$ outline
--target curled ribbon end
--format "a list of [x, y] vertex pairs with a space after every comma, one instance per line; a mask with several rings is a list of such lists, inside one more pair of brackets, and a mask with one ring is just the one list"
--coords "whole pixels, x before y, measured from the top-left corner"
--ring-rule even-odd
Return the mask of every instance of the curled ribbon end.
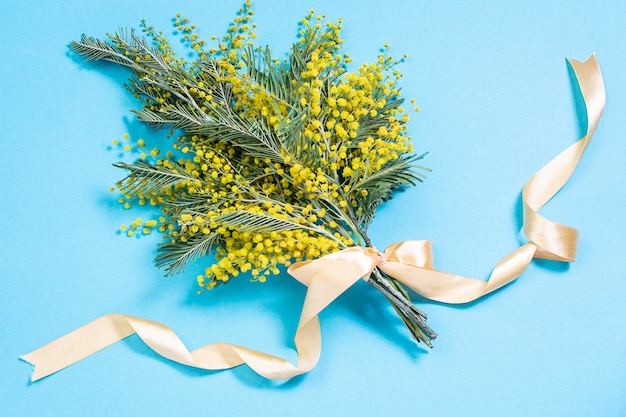
[[19, 359], [28, 364], [34, 367], [33, 368], [30, 378], [30, 382], [34, 382], [46, 376], [41, 376], [39, 372], [38, 371], [37, 364], [33, 361], [28, 358], [28, 354], [19, 357]]
[[567, 62], [572, 65], [581, 64], [583, 65], [593, 63], [598, 66], [596, 54], [594, 51], [584, 62], [573, 58], [566, 58]]

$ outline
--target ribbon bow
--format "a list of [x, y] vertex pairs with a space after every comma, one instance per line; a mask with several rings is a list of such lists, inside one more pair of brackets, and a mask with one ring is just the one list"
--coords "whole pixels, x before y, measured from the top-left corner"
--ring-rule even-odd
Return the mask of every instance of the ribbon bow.
[[373, 248], [352, 247], [311, 261], [300, 262], [291, 266], [288, 272], [308, 288], [295, 338], [298, 360], [297, 366], [281, 358], [232, 344], [213, 343], [190, 352], [170, 328], [160, 323], [117, 313], [105, 315], [22, 357], [36, 367], [32, 376], [33, 381], [43, 378], [135, 333], [153, 350], [168, 359], [190, 366], [211, 370], [231, 368], [245, 363], [257, 373], [269, 379], [286, 379], [309, 371], [317, 365], [321, 351], [321, 333], [318, 315], [325, 307], [361, 278], [367, 279], [374, 268], [378, 268], [424, 297], [446, 303], [464, 303], [472, 301], [513, 281], [520, 275], [534, 258], [571, 262], [575, 259], [578, 235], [576, 230], [544, 218], [538, 212], [562, 187], [571, 176], [598, 125], [605, 103], [605, 92], [601, 73], [594, 55], [585, 62], [568, 60], [575, 73], [586, 106], [587, 118], [587, 130], [585, 135], [542, 168], [528, 182], [522, 191], [524, 231], [529, 240], [497, 263], [487, 281], [468, 278], [433, 269], [433, 260], [430, 241], [407, 241], [389, 245], [382, 254]]

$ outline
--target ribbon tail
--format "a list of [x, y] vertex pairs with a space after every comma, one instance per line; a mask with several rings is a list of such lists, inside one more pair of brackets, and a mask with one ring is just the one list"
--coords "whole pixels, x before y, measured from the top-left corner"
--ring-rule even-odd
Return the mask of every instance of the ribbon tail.
[[135, 333], [131, 326], [125, 321], [123, 315], [113, 313], [101, 317], [71, 332], [40, 348], [20, 357], [25, 361], [33, 365], [34, 370], [31, 376], [31, 381], [35, 381], [57, 372]]
[[317, 365], [321, 352], [321, 332], [318, 314], [329, 304], [363, 276], [371, 272], [379, 258], [361, 247], [346, 250], [315, 261], [294, 264], [289, 271], [308, 287], [303, 308], [294, 340], [298, 357], [297, 366], [281, 358], [240, 346], [221, 342], [209, 344], [190, 352], [176, 334], [168, 327], [160, 323], [136, 317], [114, 313], [103, 316], [32, 352], [20, 357], [35, 366], [31, 379], [35, 381], [59, 371], [133, 334], [137, 334], [144, 343], [161, 356], [178, 363], [193, 367], [209, 370], [227, 369], [245, 364], [258, 374], [269, 379], [287, 379], [310, 371]]
[[536, 251], [536, 246], [531, 243], [527, 243], [502, 259], [493, 270], [489, 280], [485, 281], [466, 277], [442, 271], [434, 270], [400, 262], [387, 262], [379, 266], [382, 270], [421, 296], [436, 301], [451, 304], [460, 304], [473, 301], [508, 284], [521, 275], [531, 261]]
[[447, 303], [464, 303], [472, 301], [508, 284], [518, 278], [534, 258], [540, 258], [568, 262], [575, 261], [578, 237], [578, 230], [556, 223], [542, 216], [538, 212], [568, 181], [578, 164], [597, 127], [605, 105], [605, 91], [600, 69], [594, 54], [585, 62], [568, 60], [573, 69], [583, 97], [587, 119], [586, 134], [580, 139], [558, 155], [533, 175], [525, 185], [522, 194], [524, 214], [523, 229], [530, 241], [503, 258], [496, 266], [487, 281], [478, 280], [432, 269], [432, 254], [428, 243], [416, 241], [409, 241], [389, 246], [385, 251], [387, 261], [380, 266], [382, 270], [426, 298]]
[[546, 259], [567, 262], [575, 261], [578, 239], [578, 230], [559, 224], [542, 216], [538, 212], [568, 181], [576, 168], [595, 132], [604, 109], [606, 96], [601, 70], [594, 54], [586, 62], [582, 62], [571, 59], [567, 60], [572, 68], [581, 91], [586, 113], [586, 134], [539, 170], [527, 183], [522, 191], [523, 209], [523, 231], [529, 240], [539, 246], [535, 257]]
[[61, 370], [133, 334], [137, 334], [146, 345], [165, 358], [184, 365], [209, 370], [218, 370], [231, 368], [244, 364], [260, 375], [269, 379], [287, 379], [309, 371], [316, 366], [321, 350], [321, 332], [317, 316], [312, 317], [301, 325], [296, 334], [296, 345], [299, 357], [298, 367], [281, 358], [236, 345], [224, 343], [213, 343], [190, 352], [174, 332], [168, 327], [160, 323], [135, 317], [116, 314], [110, 314], [101, 317], [34, 351], [20, 357], [35, 367], [30, 381], [37, 381]]

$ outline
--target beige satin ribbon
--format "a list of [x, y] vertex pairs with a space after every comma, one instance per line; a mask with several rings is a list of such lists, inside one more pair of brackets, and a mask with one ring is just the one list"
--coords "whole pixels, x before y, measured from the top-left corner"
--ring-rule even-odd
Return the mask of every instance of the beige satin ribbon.
[[151, 348], [163, 357], [182, 364], [209, 370], [225, 369], [245, 364], [264, 377], [272, 379], [286, 379], [309, 371], [316, 366], [321, 352], [321, 334], [318, 314], [330, 303], [361, 278], [367, 279], [374, 268], [378, 268], [424, 297], [446, 303], [467, 303], [516, 280], [534, 258], [571, 262], [575, 259], [578, 235], [576, 230], [544, 218], [537, 211], [551, 199], [569, 179], [596, 129], [605, 104], [605, 92], [601, 74], [596, 58], [592, 56], [584, 63], [574, 60], [569, 60], [580, 86], [587, 112], [587, 131], [585, 135], [542, 168], [530, 179], [523, 189], [524, 231], [529, 241], [505, 257], [496, 266], [487, 282], [434, 270], [430, 241], [407, 241], [390, 245], [382, 254], [373, 248], [352, 247], [312, 261], [301, 262], [291, 266], [288, 272], [308, 288], [295, 338], [298, 360], [297, 367], [281, 358], [232, 344], [214, 343], [190, 352], [172, 330], [163, 324], [131, 316], [116, 314], [105, 315], [22, 357], [26, 361], [34, 365], [33, 381], [43, 378], [135, 333]]

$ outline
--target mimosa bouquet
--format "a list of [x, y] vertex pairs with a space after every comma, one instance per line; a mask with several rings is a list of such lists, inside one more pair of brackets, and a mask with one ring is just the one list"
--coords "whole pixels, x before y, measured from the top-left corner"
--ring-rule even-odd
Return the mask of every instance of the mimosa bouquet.
[[[131, 164], [121, 162], [114, 165], [128, 171], [128, 176], [117, 184], [124, 206], [151, 204], [163, 212], [159, 219], [138, 220], [122, 228], [130, 235], [157, 229], [164, 234], [155, 263], [171, 274], [183, 271], [189, 262], [215, 254], [215, 260], [197, 280], [201, 288], [211, 289], [241, 274], [248, 274], [253, 281], [265, 281], [267, 276], [280, 273], [280, 267], [307, 259], [314, 259], [352, 246], [372, 246], [366, 232], [377, 208], [397, 191], [421, 181], [424, 168], [415, 164], [421, 157], [414, 154], [407, 126], [410, 111], [418, 110], [412, 101], [406, 109], [397, 82], [402, 78], [386, 45], [375, 61], [349, 72], [350, 56], [342, 51], [341, 22], [327, 22], [313, 11], [300, 21], [299, 37], [285, 60], [272, 56], [269, 48], [254, 46], [253, 12], [248, 1], [222, 38], [212, 38], [213, 44], [201, 40], [189, 20], [178, 15], [173, 24], [187, 46], [196, 53], [192, 61], [180, 57], [160, 32], [142, 22], [143, 35], [121, 30], [104, 41], [84, 36], [70, 47], [88, 61], [109, 61], [131, 69], [132, 75], [127, 87], [142, 103], [142, 108], [133, 110], [139, 119], [159, 129], [169, 129], [174, 139], [164, 155], [157, 149], [146, 150], [143, 139], [132, 145], [142, 150], [142, 158]], [[402, 285], [377, 268], [368, 281], [388, 298], [416, 340], [429, 344], [435, 334], [425, 323], [425, 315], [413, 305]]]
[[570, 59], [586, 108], [587, 133], [536, 173], [525, 186], [522, 195], [526, 241], [499, 262], [486, 282], [433, 269], [430, 241], [409, 241], [392, 244], [379, 253], [366, 233], [378, 207], [398, 192], [421, 181], [426, 168], [417, 164], [423, 155], [414, 154], [407, 126], [410, 112], [418, 110], [412, 101], [406, 106], [397, 83], [402, 78], [397, 66], [403, 61], [391, 58], [386, 44], [375, 61], [352, 69], [350, 57], [342, 51], [341, 21], [329, 22], [312, 10], [300, 23], [299, 37], [284, 60], [272, 55], [268, 47], [254, 46], [253, 12], [248, 1], [223, 37], [204, 42], [188, 19], [177, 15], [173, 24], [194, 57], [190, 61], [179, 56], [162, 33], [143, 22], [141, 35], [123, 29], [103, 40], [84, 36], [70, 47], [87, 61], [109, 61], [128, 68], [132, 75], [126, 87], [143, 105], [133, 111], [139, 120], [170, 133], [170, 149], [161, 150], [125, 136], [124, 149], [139, 151], [139, 160], [114, 164], [128, 175], [117, 183], [120, 203], [129, 209], [136, 205], [152, 205], [160, 210], [159, 216], [121, 226], [129, 236], [158, 230], [163, 236], [155, 262], [169, 274], [183, 272], [189, 263], [205, 258], [210, 264], [197, 280], [201, 290], [218, 288], [241, 274], [258, 283], [284, 270], [309, 287], [294, 342], [299, 354], [297, 366], [277, 357], [235, 345], [215, 342], [190, 352], [168, 326], [122, 314], [108, 314], [22, 357], [36, 366], [33, 380], [43, 378], [136, 332], [154, 351], [171, 360], [203, 369], [225, 369], [246, 363], [258, 374], [273, 379], [286, 379], [312, 370], [320, 357], [321, 341], [318, 313], [362, 277], [387, 298], [414, 339], [429, 346], [437, 334], [426, 325], [426, 315], [411, 303], [408, 289], [430, 299], [447, 303], [468, 303], [515, 280], [535, 257], [571, 263], [575, 258], [578, 231], [544, 218], [538, 212], [569, 179], [597, 127], [605, 103], [603, 80], [594, 55], [584, 63]]

